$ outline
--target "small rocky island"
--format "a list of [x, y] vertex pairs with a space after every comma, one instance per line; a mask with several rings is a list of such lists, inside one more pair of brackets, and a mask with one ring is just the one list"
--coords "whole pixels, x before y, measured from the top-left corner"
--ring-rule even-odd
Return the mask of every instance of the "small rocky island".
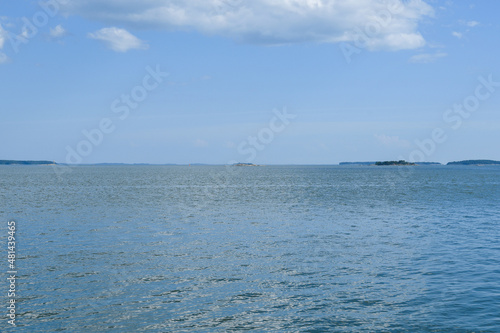
[[235, 166], [260, 166], [252, 163], [236, 163], [232, 165]]
[[446, 164], [449, 165], [473, 165], [477, 166], [484, 165], [500, 165], [500, 161], [488, 160], [463, 160], [465, 161], [460, 161], [450, 162]]
[[414, 166], [418, 164], [414, 163], [408, 162], [404, 160], [400, 160], [398, 161], [390, 161], [376, 162], [375, 165], [378, 166]]

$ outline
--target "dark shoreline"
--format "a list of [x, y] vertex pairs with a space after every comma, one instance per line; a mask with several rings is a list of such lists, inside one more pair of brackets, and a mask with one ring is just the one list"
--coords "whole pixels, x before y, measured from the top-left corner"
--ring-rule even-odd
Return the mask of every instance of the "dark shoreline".
[[[419, 162], [411, 163], [407, 162], [403, 163], [400, 161], [372, 162], [341, 162], [337, 164], [330, 164], [328, 165], [351, 166], [428, 166], [454, 166], [458, 165], [473, 166], [491, 166], [500, 165], [500, 161], [490, 160], [464, 160], [462, 161], [456, 161], [443, 164], [438, 162]], [[166, 163], [162, 164], [144, 163], [100, 163], [78, 164], [74, 164], [58, 163], [54, 161], [48, 161], [42, 160], [38, 161], [30, 160], [0, 160], [0, 165], [25, 165], [29, 166], [38, 165], [55, 166], [53, 165], [68, 166], [125, 166], [142, 165], [146, 166], [150, 165], [165, 166], [206, 166], [227, 165], [225, 164], [206, 164], [200, 163], [184, 164]], [[261, 166], [250, 163], [236, 163], [232, 166]], [[313, 164], [292, 164], [295, 165], [315, 165]], [[317, 164], [321, 166], [326, 164]]]

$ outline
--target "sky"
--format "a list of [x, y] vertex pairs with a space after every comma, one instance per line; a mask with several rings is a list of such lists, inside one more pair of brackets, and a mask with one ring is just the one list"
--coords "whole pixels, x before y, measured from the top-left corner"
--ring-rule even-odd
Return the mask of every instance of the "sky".
[[60, 163], [193, 163], [224, 164], [236, 162], [263, 164], [334, 164], [344, 161], [369, 161], [396, 160], [445, 162], [468, 159], [500, 159], [500, 24], [498, 20], [500, 1], [339, 0], [144, 0], [90, 0], [10, 1], [0, 0], [0, 159], [27, 160], [53, 160]]

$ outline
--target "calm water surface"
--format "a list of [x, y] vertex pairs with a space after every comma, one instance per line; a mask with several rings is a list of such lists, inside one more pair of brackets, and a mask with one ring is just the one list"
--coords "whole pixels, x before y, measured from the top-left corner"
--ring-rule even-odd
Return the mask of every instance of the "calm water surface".
[[[226, 168], [214, 166], [81, 166], [59, 175], [50, 167], [34, 166], [1, 166], [0, 171], [0, 221], [4, 226], [0, 237], [6, 250], [7, 220], [17, 222], [18, 315], [16, 332], [87, 331], [216, 332], [225, 331], [348, 332], [500, 332], [500, 167], [399, 167], [283, 166]], [[0, 298], [6, 314], [8, 285], [4, 279]], [[0, 332], [10, 329], [5, 315], [0, 322]], [[6, 258], [2, 269], [5, 277], [8, 269]]]

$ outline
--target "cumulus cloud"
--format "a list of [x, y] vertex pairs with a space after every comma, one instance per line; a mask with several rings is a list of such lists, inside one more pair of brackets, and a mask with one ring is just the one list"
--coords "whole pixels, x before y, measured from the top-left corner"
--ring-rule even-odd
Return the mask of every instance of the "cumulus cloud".
[[474, 21], [469, 21], [465, 23], [467, 24], [466, 25], [470, 27], [474, 27], [480, 24], [478, 23], [480, 22]]
[[414, 63], [430, 63], [434, 62], [439, 59], [447, 56], [447, 54], [443, 52], [439, 52], [432, 54], [428, 53], [420, 54], [412, 56], [409, 60], [409, 62]]
[[145, 0], [140, 2], [131, 0], [67, 0], [63, 7], [67, 14], [78, 15], [112, 25], [120, 25], [131, 28], [150, 28], [172, 30], [178, 29], [195, 30], [203, 33], [230, 37], [243, 42], [266, 44], [277, 44], [307, 42], [353, 42], [359, 37], [359, 31], [368, 32], [369, 41], [366, 46], [370, 49], [386, 48], [394, 50], [421, 47], [426, 42], [418, 30], [418, 24], [426, 17], [433, 15], [433, 8], [421, 0], [352, 0], [348, 1], [326, 0], [192, 0], [188, 1], [170, 0]]
[[131, 49], [147, 49], [148, 45], [127, 31], [126, 30], [114, 27], [110, 27], [101, 29], [93, 33], [89, 33], [87, 37], [94, 39], [99, 40], [105, 43], [107, 47], [117, 52], [125, 52]]
[[452, 34], [453, 36], [459, 38], [460, 40], [463, 36], [463, 34], [459, 32], [453, 31]]
[[50, 36], [55, 39], [63, 37], [67, 34], [67, 31], [60, 25], [55, 26], [57, 27], [51, 28], [50, 29]]

